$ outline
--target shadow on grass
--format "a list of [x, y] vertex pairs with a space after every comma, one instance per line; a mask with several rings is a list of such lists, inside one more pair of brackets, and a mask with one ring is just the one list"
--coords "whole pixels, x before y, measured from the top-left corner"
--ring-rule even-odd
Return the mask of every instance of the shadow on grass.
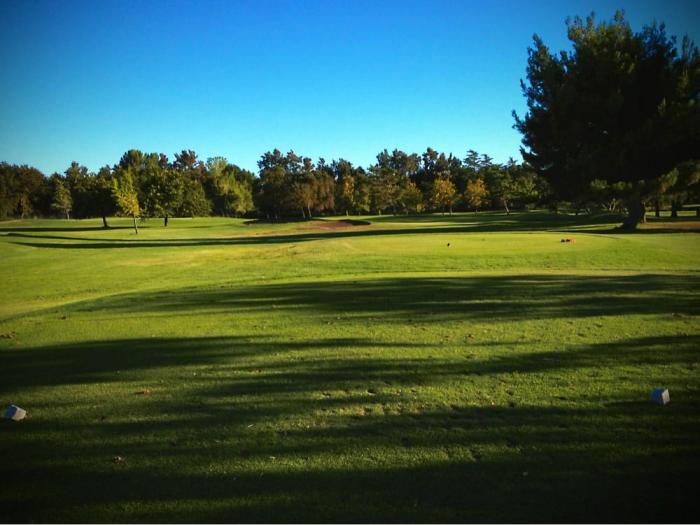
[[421, 277], [315, 282], [300, 282], [214, 289], [186, 288], [160, 292], [117, 295], [92, 301], [76, 303], [68, 308], [78, 312], [102, 312], [119, 316], [127, 312], [159, 316], [197, 313], [269, 311], [271, 316], [292, 311], [302, 311], [311, 316], [345, 315], [370, 322], [377, 319], [382, 322], [421, 323], [449, 320], [501, 321], [615, 315], [642, 314], [697, 315], [700, 311], [697, 291], [700, 287], [700, 275], [643, 274], [623, 276], [585, 276], [534, 274], [535, 275], [426, 278]]
[[[695, 484], [700, 467], [699, 379], [677, 371], [697, 368], [700, 334], [627, 338], [602, 344], [570, 344], [562, 351], [524, 351], [521, 345], [533, 345], [513, 332], [510, 341], [468, 340], [452, 343], [455, 353], [435, 352], [435, 345], [398, 331], [390, 343], [369, 334], [374, 322], [416, 327], [448, 321], [455, 331], [467, 330], [458, 321], [517, 321], [615, 315], [664, 315], [696, 321], [700, 275], [647, 275], [599, 277], [541, 275], [291, 283], [214, 289], [189, 288], [157, 293], [128, 294], [70, 305], [65, 311], [101, 319], [131, 315], [149, 318], [263, 311], [270, 316], [294, 314], [316, 322], [355, 323], [354, 336], [286, 340], [265, 331], [232, 337], [142, 338], [83, 342], [30, 348], [7, 347], [0, 350], [0, 397], [28, 408], [32, 418], [20, 424], [0, 423], [0, 478], [7, 480], [0, 492], [4, 521], [151, 522], [678, 522], [695, 520]], [[673, 402], [662, 409], [646, 401], [650, 388], [670, 386]], [[48, 400], [46, 391], [73, 397]], [[40, 391], [43, 402], [32, 399]]]
[[[649, 227], [628, 231], [607, 226], [622, 221], [622, 216], [616, 214], [582, 215], [555, 214], [537, 211], [506, 214], [494, 212], [448, 215], [386, 216], [372, 217], [371, 223], [363, 220], [327, 220], [299, 221], [300, 226], [311, 227], [318, 223], [317, 231], [306, 231], [276, 234], [247, 235], [217, 238], [141, 239], [137, 237], [116, 239], [102, 238], [96, 240], [83, 237], [49, 235], [53, 232], [77, 232], [106, 231], [101, 227], [1, 227], [0, 231], [11, 237], [27, 239], [13, 243], [40, 248], [77, 249], [128, 248], [133, 247], [147, 248], [290, 243], [339, 238], [394, 235], [478, 233], [517, 232], [546, 232], [606, 234], [699, 233], [700, 227], [695, 217], [667, 218], [648, 218]], [[108, 230], [130, 230], [131, 226], [115, 226]], [[187, 225], [187, 228], [213, 228], [208, 225]], [[358, 230], [354, 228], [359, 225], [371, 227]], [[78, 242], [45, 242], [54, 240]], [[33, 239], [44, 242], [29, 242]], [[162, 227], [163, 234], [168, 231]]]
[[106, 228], [102, 226], [83, 226], [77, 225], [74, 227], [69, 226], [63, 227], [26, 227], [22, 226], [0, 227], [0, 232], [86, 232], [97, 231], [126, 230], [130, 230], [134, 228], [131, 226], [110, 226]]
[[[430, 216], [387, 218], [387, 223], [399, 223], [394, 227], [371, 227], [360, 229], [351, 226], [346, 229], [317, 231], [305, 231], [278, 235], [272, 234], [252, 235], [222, 238], [153, 239], [141, 240], [137, 238], [123, 239], [101, 239], [97, 240], [66, 236], [60, 237], [48, 235], [44, 236], [15, 233], [14, 237], [23, 236], [28, 240], [17, 241], [15, 244], [41, 248], [75, 249], [95, 249], [140, 247], [144, 248], [262, 244], [291, 243], [328, 239], [394, 235], [411, 235], [431, 233], [440, 234], [541, 231], [567, 231], [578, 227], [583, 234], [596, 225], [608, 224], [616, 218], [607, 215], [591, 217], [547, 214], [537, 212], [506, 215], [497, 213], [440, 217]], [[79, 242], [30, 242], [30, 239], [72, 241]], [[400, 226], [402, 222], [410, 223], [424, 222], [424, 225]], [[316, 222], [328, 225], [335, 221], [320, 221], [302, 223], [306, 225]], [[381, 219], [372, 218], [373, 223], [383, 224]], [[608, 229], [597, 232], [613, 232]]]
[[[310, 340], [300, 344], [270, 341], [259, 337], [219, 338], [127, 339], [4, 351], [0, 355], [0, 375], [3, 392], [47, 385], [155, 385], [151, 396], [138, 396], [127, 386], [125, 395], [108, 400], [96, 393], [74, 399], [74, 419], [50, 414], [61, 402], [35, 407], [35, 417], [19, 425], [0, 425], [1, 476], [13, 480], [0, 491], [4, 519], [11, 521], [348, 522], [688, 521], [695, 518], [695, 479], [700, 466], [696, 437], [699, 429], [697, 398], [677, 398], [665, 409], [638, 402], [637, 393], [646, 396], [646, 383], [630, 398], [628, 388], [611, 398], [566, 400], [556, 379], [542, 374], [540, 381], [550, 381], [547, 398], [522, 404], [511, 371], [523, 375], [566, 369], [595, 371], [605, 367], [653, 366], [657, 369], [653, 380], [674, 381], [673, 372], [659, 364], [695, 363], [700, 336], [629, 339], [621, 343], [585, 346], [566, 352], [504, 356], [460, 363], [427, 359], [395, 360], [348, 355], [347, 359], [320, 357], [318, 349], [372, 347], [377, 343], [360, 339]], [[423, 393], [426, 387], [455, 386], [481, 373], [485, 398], [459, 397], [448, 404]], [[262, 365], [251, 362], [263, 352], [268, 359]], [[289, 359], [301, 350], [307, 359]], [[394, 347], [414, 347], [399, 340]], [[115, 454], [126, 459], [114, 464]], [[508, 405], [501, 398], [519, 400]]]
[[[323, 389], [366, 389], [370, 386], [387, 391], [387, 386], [440, 384], [445, 378], [460, 380], [491, 374], [532, 373], [632, 365], [668, 365], [679, 364], [693, 366], [700, 335], [673, 337], [648, 337], [595, 345], [578, 345], [567, 350], [523, 352], [478, 359], [470, 355], [453, 359], [437, 358], [431, 355], [436, 345], [409, 341], [379, 342], [363, 338], [332, 338], [292, 342], [261, 336], [123, 339], [111, 341], [94, 341], [27, 349], [4, 349], [0, 356], [3, 372], [0, 393], [7, 393], [21, 388], [119, 382], [136, 373], [167, 367], [208, 366], [200, 378], [213, 373], [235, 375], [237, 380], [215, 394], [234, 397], [249, 394], [302, 392]], [[411, 356], [399, 359], [381, 357], [385, 349], [412, 351]], [[316, 356], [319, 350], [347, 353], [347, 359]], [[472, 342], [464, 345], [481, 348], [496, 344], [487, 342]], [[513, 347], [525, 342], [506, 341], [498, 344]], [[415, 350], [422, 351], [423, 355], [417, 358]], [[382, 401], [382, 396], [375, 396], [373, 401]], [[261, 364], [261, 358], [273, 361]]]

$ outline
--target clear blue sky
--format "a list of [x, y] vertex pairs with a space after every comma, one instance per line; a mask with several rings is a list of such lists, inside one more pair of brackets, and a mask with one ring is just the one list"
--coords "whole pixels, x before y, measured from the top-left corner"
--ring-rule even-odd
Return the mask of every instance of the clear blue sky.
[[303, 2], [299, 1], [61, 1], [4, 0], [0, 2], [0, 160], [33, 165], [45, 172], [62, 171], [75, 159], [93, 170], [116, 161], [130, 147], [169, 154], [185, 148], [194, 149], [202, 159], [219, 154], [252, 171], [261, 153], [276, 147], [315, 158], [343, 158], [367, 167], [383, 147], [421, 153], [428, 146], [463, 157], [470, 147], [504, 162], [511, 155], [519, 160], [519, 135], [512, 128], [511, 111], [525, 112], [520, 86], [533, 33], [538, 33], [555, 51], [567, 47], [564, 21], [567, 16], [594, 13], [608, 20], [621, 7], [635, 30], [653, 20], [664, 21], [670, 34], [687, 35], [700, 44], [700, 2], [663, 0], [574, 1], [398, 1], [360, 0]]

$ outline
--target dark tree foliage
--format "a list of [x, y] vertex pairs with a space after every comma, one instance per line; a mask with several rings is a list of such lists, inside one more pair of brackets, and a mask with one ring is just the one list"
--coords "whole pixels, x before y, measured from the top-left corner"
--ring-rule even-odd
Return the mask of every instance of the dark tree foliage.
[[70, 215], [73, 205], [70, 191], [68, 187], [68, 183], [62, 177], [56, 177], [52, 179], [54, 189], [51, 208], [60, 214], [65, 216], [66, 219], [70, 219]]
[[644, 202], [657, 180], [683, 162], [697, 159], [700, 151], [700, 59], [697, 49], [686, 37], [678, 48], [675, 37], [667, 36], [663, 24], [646, 26], [638, 33], [633, 32], [620, 11], [611, 22], [596, 23], [592, 14], [585, 21], [578, 17], [566, 22], [572, 50], [553, 54], [538, 36], [534, 35], [534, 45], [528, 50], [527, 83], [520, 82], [529, 107], [527, 114], [521, 119], [514, 112], [515, 126], [523, 135], [522, 158], [549, 181], [557, 197], [576, 201], [587, 193], [593, 180], [629, 184], [627, 228], [634, 228], [644, 217]]
[[370, 208], [370, 185], [368, 177], [363, 168], [359, 167], [353, 167], [352, 163], [344, 159], [340, 159], [331, 163], [329, 171], [335, 182], [335, 208], [338, 213], [351, 214], [360, 214], [367, 213]]
[[[523, 208], [540, 203], [547, 184], [530, 167], [512, 161], [505, 165], [496, 164], [488, 156], [469, 151], [465, 160], [428, 148], [424, 154], [406, 153], [398, 149], [381, 151], [368, 172], [343, 159], [328, 163], [321, 157], [317, 162], [291, 151], [283, 155], [279, 150], [264, 153], [258, 163], [260, 169], [258, 177], [221, 157], [213, 157], [202, 163], [191, 149], [176, 153], [173, 163], [162, 153], [147, 153], [134, 149], [127, 151], [113, 167], [104, 166], [96, 175], [75, 161], [62, 175], [54, 174], [49, 180], [32, 167], [0, 164], [0, 209], [3, 217], [69, 215], [74, 218], [102, 217], [104, 227], [108, 227], [107, 217], [117, 214], [131, 217], [137, 232], [136, 218], [162, 217], [167, 227], [169, 217], [258, 215], [273, 220], [285, 218], [310, 218], [326, 213], [362, 214], [369, 213], [415, 213], [489, 208]], [[474, 205], [474, 188], [478, 190], [478, 207]]]
[[79, 218], [93, 216], [92, 187], [93, 179], [88, 172], [87, 168], [74, 161], [68, 169], [64, 172], [65, 176], [65, 183], [69, 192], [69, 196], [72, 203], [72, 210], [74, 218]]
[[114, 215], [117, 210], [117, 204], [114, 199], [112, 190], [113, 186], [112, 172], [109, 166], [103, 166], [94, 177], [91, 189], [91, 196], [90, 200], [92, 205], [91, 210], [91, 216], [98, 216], [102, 218], [104, 227], [108, 228], [107, 217]]
[[294, 203], [290, 196], [291, 184], [289, 174], [294, 172], [290, 165], [290, 158], [296, 158], [292, 151], [287, 156], [283, 156], [279, 150], [275, 148], [274, 152], [265, 152], [258, 163], [259, 169], [259, 181], [255, 197], [257, 206], [261, 213], [269, 219], [276, 219], [289, 214]]
[[372, 192], [371, 209], [379, 214], [387, 212], [395, 214], [403, 211], [404, 205], [402, 197], [405, 189], [410, 180], [409, 176], [413, 160], [402, 151], [394, 150], [390, 155], [386, 149], [377, 155], [377, 163], [369, 168]]
[[177, 214], [182, 205], [183, 199], [183, 178], [181, 173], [171, 167], [167, 161], [167, 157], [155, 154], [145, 155], [145, 162], [139, 177], [140, 193], [142, 197], [142, 209], [148, 217], [162, 217], [165, 225], [167, 227], [169, 218]]
[[208, 158], [206, 165], [206, 172], [204, 176], [204, 186], [207, 198], [210, 200], [214, 215], [227, 216], [236, 216], [244, 214], [253, 209], [252, 190], [253, 174], [230, 163], [223, 157]]
[[0, 167], [0, 218], [18, 217], [24, 218], [36, 215], [49, 215], [52, 193], [43, 174], [35, 168], [25, 165], [19, 166], [1, 162]]

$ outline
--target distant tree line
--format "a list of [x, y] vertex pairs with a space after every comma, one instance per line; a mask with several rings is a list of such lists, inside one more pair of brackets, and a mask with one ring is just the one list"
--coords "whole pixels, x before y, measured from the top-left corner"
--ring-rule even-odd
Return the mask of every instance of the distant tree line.
[[[365, 169], [341, 158], [328, 163], [321, 157], [316, 163], [291, 151], [283, 155], [279, 150], [264, 153], [258, 162], [258, 175], [243, 169], [221, 157], [212, 157], [203, 163], [191, 149], [176, 153], [172, 162], [162, 153], [146, 153], [133, 149], [126, 152], [114, 166], [104, 166], [96, 174], [74, 161], [63, 174], [55, 173], [46, 178], [37, 168], [0, 163], [0, 218], [52, 217], [78, 218], [101, 217], [106, 228], [110, 216], [119, 215], [131, 217], [136, 230], [137, 220], [152, 217], [162, 218], [166, 227], [170, 217], [221, 216], [249, 216], [275, 220], [312, 217], [325, 214], [417, 214], [427, 212], [479, 211], [500, 209], [507, 212], [543, 205], [555, 210], [563, 204], [577, 211], [592, 210], [620, 211], [631, 184], [596, 179], [565, 202], [560, 200], [544, 177], [526, 163], [518, 163], [511, 159], [505, 164], [496, 163], [488, 156], [470, 149], [463, 159], [427, 148], [421, 155], [397, 150], [379, 152], [376, 163]], [[686, 162], [660, 178], [653, 196], [657, 212], [662, 207], [671, 207], [674, 215], [688, 199], [697, 201], [700, 196], [696, 164]]]
[[225, 216], [242, 215], [254, 211], [253, 195], [254, 175], [218, 157], [212, 158], [205, 163], [199, 160], [194, 152], [186, 150], [176, 154], [172, 162], [163, 154], [128, 150], [114, 166], [104, 166], [96, 173], [89, 172], [87, 168], [74, 161], [63, 174], [54, 173], [47, 178], [36, 168], [0, 163], [0, 218], [22, 218], [34, 216], [59, 216], [67, 218], [102, 217], [104, 226], [108, 227], [107, 218], [117, 214], [134, 218], [135, 227], [137, 218], [162, 217], [166, 226], [170, 217], [218, 215]]
[[259, 162], [259, 176], [254, 181], [254, 200], [258, 213], [269, 218], [296, 216], [309, 218], [322, 213], [351, 214], [396, 214], [494, 209], [523, 208], [536, 205], [548, 198], [548, 188], [545, 182], [526, 166], [511, 160], [504, 165], [494, 163], [490, 157], [470, 150], [463, 159], [428, 148], [422, 155], [406, 153], [396, 149], [391, 152], [384, 150], [377, 155], [376, 163], [365, 169], [342, 159], [328, 163], [322, 158], [315, 163], [309, 157], [301, 157], [290, 151], [285, 156], [278, 150], [265, 153]]
[[259, 171], [257, 175], [217, 156], [202, 162], [192, 150], [182, 150], [171, 162], [165, 154], [128, 150], [114, 166], [104, 166], [96, 174], [74, 161], [63, 174], [55, 173], [47, 178], [36, 168], [0, 163], [0, 218], [17, 218], [58, 216], [68, 218], [102, 217], [105, 227], [109, 216], [117, 214], [133, 218], [135, 229], [139, 218], [161, 217], [166, 227], [170, 217], [217, 216], [259, 216], [272, 220], [288, 218], [309, 218], [323, 214], [333, 214], [453, 212], [457, 210], [520, 209], [542, 204], [550, 198], [549, 186], [529, 167], [511, 160], [503, 165], [471, 149], [463, 159], [428, 148], [422, 155], [385, 150], [378, 154], [376, 163], [365, 169], [342, 159], [328, 163], [322, 158], [315, 162], [291, 151], [283, 155], [279, 150], [264, 153], [258, 163]]

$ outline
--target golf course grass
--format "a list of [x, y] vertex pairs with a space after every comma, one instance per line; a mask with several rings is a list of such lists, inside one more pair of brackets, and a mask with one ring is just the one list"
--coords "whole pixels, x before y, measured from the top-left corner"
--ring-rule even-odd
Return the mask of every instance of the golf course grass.
[[[110, 219], [110, 229], [101, 228], [101, 220], [30, 220], [0, 222], [0, 404], [24, 407], [27, 419], [0, 422], [0, 505], [2, 521], [135, 522], [352, 522], [695, 521], [700, 444], [700, 221], [658, 219], [634, 235], [614, 232], [619, 216], [579, 216], [533, 212], [337, 218], [280, 224], [217, 218], [149, 220], [134, 235], [129, 219]], [[671, 403], [660, 407], [648, 401], [651, 389], [669, 388]]]

